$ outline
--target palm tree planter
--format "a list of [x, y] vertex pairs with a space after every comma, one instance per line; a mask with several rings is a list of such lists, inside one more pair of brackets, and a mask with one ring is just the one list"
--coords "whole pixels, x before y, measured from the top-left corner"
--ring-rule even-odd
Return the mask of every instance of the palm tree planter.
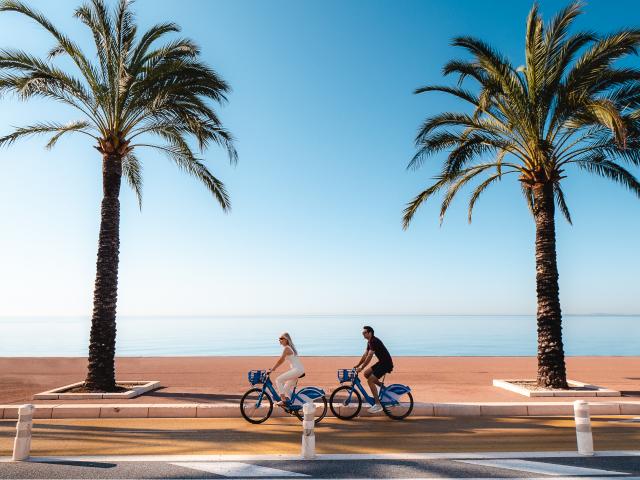
[[[535, 4], [528, 17], [526, 28], [525, 66], [517, 68], [490, 46], [474, 37], [455, 38], [452, 45], [462, 47], [472, 56], [471, 60], [452, 60], [444, 68], [444, 75], [458, 74], [459, 86], [427, 86], [417, 89], [415, 93], [443, 92], [471, 104], [472, 113], [443, 113], [425, 119], [416, 138], [417, 152], [407, 168], [418, 169], [427, 157], [442, 151], [448, 151], [441, 174], [406, 206], [403, 219], [404, 228], [408, 227], [418, 208], [435, 193], [445, 190], [440, 212], [441, 222], [453, 199], [463, 186], [485, 175], [471, 193], [468, 208], [469, 223], [475, 203], [486, 188], [507, 176], [516, 174], [537, 228], [535, 240], [538, 343], [537, 386], [558, 389], [567, 388], [562, 331], [555, 238], [555, 211], [556, 205], [570, 224], [572, 220], [560, 185], [572, 166], [614, 180], [640, 197], [640, 183], [624, 165], [640, 165], [640, 69], [614, 66], [616, 61], [636, 52], [640, 42], [640, 30], [625, 30], [604, 37], [582, 32], [570, 34], [569, 27], [580, 13], [580, 3], [572, 3], [545, 26]], [[474, 91], [461, 87], [466, 80], [473, 80], [479, 87]]]
[[135, 398], [147, 392], [161, 388], [160, 381], [119, 381], [117, 385], [121, 387], [121, 391], [115, 392], [94, 392], [87, 389], [84, 382], [78, 382], [39, 393], [32, 396], [33, 400], [76, 400], [99, 399], [128, 399]]
[[622, 395], [620, 391], [606, 388], [595, 385], [571, 380], [567, 380], [568, 389], [550, 389], [538, 386], [536, 380], [515, 380], [493, 379], [493, 386], [497, 387], [532, 398], [551, 397], [619, 397]]
[[[96, 61], [92, 61], [73, 40], [63, 34], [45, 17], [20, 1], [1, 0], [0, 12], [17, 12], [33, 20], [53, 36], [55, 44], [47, 59], [40, 59], [18, 50], [0, 49], [0, 93], [13, 92], [23, 99], [38, 97], [55, 100], [78, 111], [82, 118], [66, 124], [47, 122], [20, 128], [0, 139], [0, 145], [8, 145], [21, 138], [37, 134], [51, 134], [47, 148], [53, 147], [62, 136], [68, 133], [79, 133], [92, 138], [101, 157], [103, 192], [87, 375], [84, 390], [99, 392], [117, 392], [115, 376], [116, 307], [118, 279], [120, 207], [119, 198], [122, 176], [126, 179], [141, 202], [141, 164], [136, 154], [143, 147], [154, 149], [168, 156], [180, 168], [204, 183], [225, 211], [231, 206], [223, 183], [213, 176], [196, 154], [205, 150], [211, 142], [225, 147], [233, 164], [237, 159], [231, 135], [223, 127], [210, 102], [223, 103], [229, 90], [227, 83], [199, 59], [199, 49], [191, 40], [182, 38], [158, 44], [165, 35], [180, 30], [174, 23], [162, 23], [139, 35], [128, 0], [120, 0], [112, 11], [103, 0], [93, 0], [76, 9], [75, 16], [90, 29], [96, 48]], [[75, 65], [76, 77], [53, 65], [53, 59], [64, 55]], [[188, 142], [193, 139], [197, 142], [197, 151]], [[152, 142], [158, 136], [162, 143]]]

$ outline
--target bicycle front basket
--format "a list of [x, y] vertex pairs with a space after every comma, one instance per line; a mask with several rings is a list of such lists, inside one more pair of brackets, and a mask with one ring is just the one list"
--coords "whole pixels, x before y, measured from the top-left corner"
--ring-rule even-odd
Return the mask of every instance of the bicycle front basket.
[[355, 372], [351, 369], [340, 369], [337, 371], [338, 381], [341, 383], [353, 381], [353, 380], [355, 376]]
[[248, 379], [250, 384], [252, 385], [261, 384], [265, 382], [266, 381], [267, 371], [265, 370], [252, 370], [248, 372]]

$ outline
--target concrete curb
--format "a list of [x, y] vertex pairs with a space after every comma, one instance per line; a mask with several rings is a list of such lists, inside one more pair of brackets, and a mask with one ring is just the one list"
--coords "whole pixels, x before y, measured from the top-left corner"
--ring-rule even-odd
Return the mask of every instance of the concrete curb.
[[116, 393], [63, 393], [68, 389], [85, 384], [82, 380], [81, 382], [77, 382], [33, 395], [33, 400], [65, 400], [63, 399], [76, 400], [109, 399], [113, 400], [134, 398], [150, 391], [158, 389], [163, 385], [158, 381], [117, 381], [118, 386], [129, 385], [131, 389], [124, 392]]
[[494, 379], [492, 383], [495, 387], [501, 388], [528, 397], [598, 397], [621, 397], [621, 392], [616, 390], [609, 389], [595, 385], [572, 380], [567, 380], [568, 385], [574, 390], [530, 390], [525, 387], [519, 385], [515, 382], [528, 382], [535, 383], [535, 379], [521, 379], [523, 380], [511, 379], [506, 380], [500, 379]]
[[[127, 418], [240, 418], [239, 405], [235, 403], [215, 404], [183, 403], [177, 404], [79, 404], [37, 405], [34, 414], [34, 419]], [[416, 402], [412, 415], [419, 416], [455, 417], [460, 416], [573, 416], [573, 402], [538, 402], [532, 403], [516, 402], [428, 403]], [[640, 401], [628, 402], [597, 402], [589, 403], [590, 415], [640, 415]], [[0, 419], [17, 419], [20, 405], [0, 405]], [[273, 416], [280, 417], [289, 415], [274, 406]], [[363, 407], [362, 416], [370, 416]], [[330, 408], [327, 415], [332, 416]]]

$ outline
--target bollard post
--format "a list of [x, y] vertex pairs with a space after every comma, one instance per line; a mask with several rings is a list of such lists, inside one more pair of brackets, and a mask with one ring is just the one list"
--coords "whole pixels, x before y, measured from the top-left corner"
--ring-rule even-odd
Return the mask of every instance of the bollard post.
[[20, 407], [19, 409], [16, 435], [14, 443], [13, 458], [12, 456], [13, 461], [20, 461], [27, 460], [30, 455], [32, 428], [34, 406], [30, 404], [27, 404]]
[[316, 408], [314, 403], [309, 402], [304, 404], [303, 409], [304, 416], [302, 424], [303, 424], [302, 447], [301, 454], [304, 459], [311, 459], [315, 457], [315, 437], [314, 433], [315, 419], [315, 412]]
[[591, 426], [589, 412], [589, 407], [588, 403], [582, 400], [578, 400], [574, 402], [574, 411], [577, 443], [578, 454], [583, 455], [590, 456], [594, 455], [592, 431]]

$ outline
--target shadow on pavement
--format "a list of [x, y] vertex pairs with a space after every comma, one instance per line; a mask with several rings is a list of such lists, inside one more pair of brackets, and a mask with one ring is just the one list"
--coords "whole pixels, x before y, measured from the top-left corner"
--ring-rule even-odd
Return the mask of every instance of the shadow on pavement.
[[117, 464], [113, 463], [97, 462], [71, 461], [40, 460], [37, 460], [33, 463], [43, 464], [58, 465], [73, 466], [95, 468], [102, 468], [104, 469], [117, 467]]
[[143, 394], [146, 398], [150, 397], [172, 399], [179, 401], [185, 401], [198, 403], [217, 402], [237, 402], [241, 399], [242, 395], [232, 394], [215, 394], [186, 392], [170, 392], [164, 391], [162, 389], [161, 389]]

